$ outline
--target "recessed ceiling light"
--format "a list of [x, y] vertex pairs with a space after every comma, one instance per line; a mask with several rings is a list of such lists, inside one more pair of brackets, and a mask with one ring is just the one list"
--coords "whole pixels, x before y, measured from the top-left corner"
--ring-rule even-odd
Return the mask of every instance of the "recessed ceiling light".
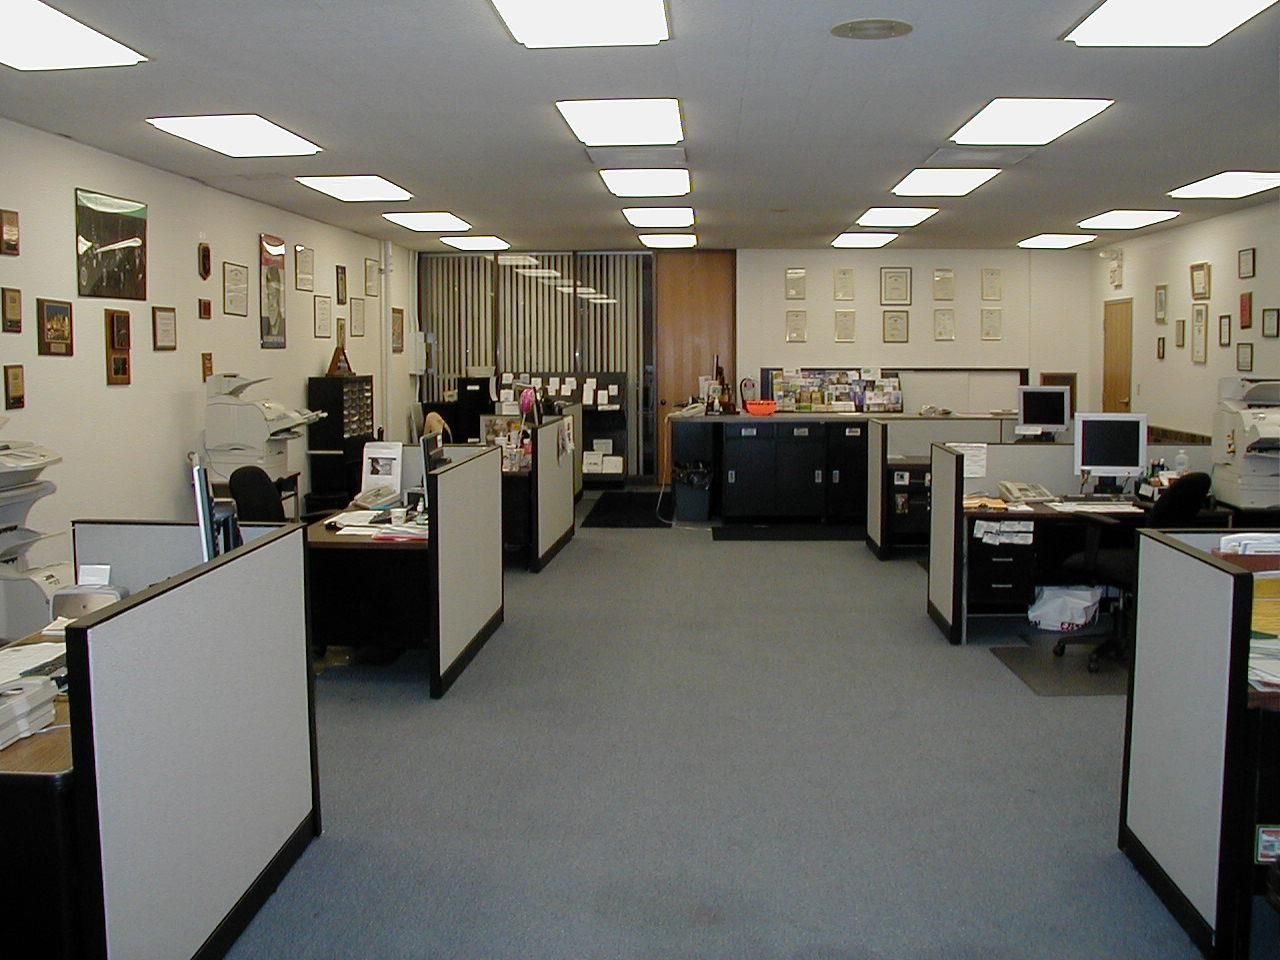
[[1032, 249], [1067, 249], [1084, 244], [1097, 239], [1095, 235], [1083, 234], [1061, 234], [1047, 233], [1024, 239], [1016, 245], [1021, 248]]
[[664, 0], [615, 0], [607, 4], [592, 0], [491, 0], [516, 41], [530, 49], [544, 48], [653, 45], [670, 38]]
[[693, 207], [629, 207], [622, 210], [624, 216], [632, 226], [640, 228], [686, 228], [694, 225], [695, 217]]
[[[497, 261], [499, 265], [511, 267], [538, 267], [541, 262], [535, 256], [516, 254], [505, 254], [497, 256]], [[551, 271], [554, 273], [559, 274], [555, 271]]]
[[258, 115], [250, 114], [224, 115], [149, 118], [146, 122], [165, 132], [231, 157], [305, 156], [322, 152], [320, 147]]
[[1026, 98], [998, 98], [993, 100], [950, 138], [953, 142], [964, 145], [1045, 145], [1100, 113], [1115, 102], [1103, 99]]
[[134, 65], [146, 61], [146, 57], [37, 0], [8, 0], [0, 5], [0, 34], [5, 37], [0, 61], [17, 70], [34, 71]]
[[1117, 209], [1088, 218], [1078, 223], [1079, 227], [1085, 229], [1117, 230], [1122, 229], [1137, 229], [1175, 218], [1179, 215], [1179, 211]]
[[588, 146], [653, 145], [670, 145], [680, 143], [684, 138], [678, 99], [657, 98], [652, 99], [577, 100], [557, 101], [556, 106], [579, 140]]
[[918, 168], [910, 173], [891, 190], [898, 196], [965, 196], [1000, 173], [1000, 169], [990, 168]]
[[457, 249], [468, 251], [497, 251], [509, 249], [510, 244], [498, 237], [489, 235], [440, 237], [441, 242]]
[[382, 214], [385, 219], [416, 232], [442, 232], [471, 230], [471, 224], [448, 212], [394, 212]]
[[1216, 0], [1212, 3], [1174, 2], [1156, 2], [1152, 0], [1107, 0], [1065, 36], [1065, 40], [1080, 46], [1201, 47], [1210, 45], [1276, 2], [1276, 0]]
[[354, 176], [308, 176], [294, 178], [301, 184], [345, 202], [400, 201], [411, 199], [413, 195], [380, 176], [364, 175]]
[[831, 29], [832, 35], [844, 39], [877, 40], [897, 38], [908, 34], [913, 30], [912, 25], [904, 21], [882, 18], [862, 18], [837, 25]]
[[881, 248], [899, 237], [898, 233], [856, 232], [846, 232], [839, 235], [832, 241], [831, 245], [836, 248], [867, 249]]
[[918, 207], [871, 207], [856, 221], [859, 226], [868, 227], [913, 227], [939, 212], [938, 208]]
[[615, 304], [619, 301], [615, 298], [604, 296], [594, 296], [588, 298], [588, 301], [595, 304]]
[[691, 248], [697, 246], [697, 237], [693, 234], [640, 234], [639, 239], [646, 247], [660, 249]]
[[568, 294], [578, 293], [580, 295], [596, 295], [597, 291], [592, 287], [570, 284], [556, 286], [557, 292]]
[[517, 268], [515, 272], [521, 275], [532, 278], [556, 278], [560, 276], [560, 271], [548, 268], [531, 268], [527, 269]]
[[619, 169], [598, 171], [609, 191], [618, 197], [667, 197], [684, 196], [691, 190], [689, 171], [685, 169]]
[[1280, 186], [1280, 172], [1227, 171], [1173, 190], [1168, 195], [1175, 198], [1214, 198], [1237, 199]]

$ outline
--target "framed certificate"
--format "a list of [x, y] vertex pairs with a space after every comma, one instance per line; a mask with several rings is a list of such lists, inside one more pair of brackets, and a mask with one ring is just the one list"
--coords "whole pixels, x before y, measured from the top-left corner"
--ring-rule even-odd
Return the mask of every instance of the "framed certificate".
[[981, 299], [985, 301], [998, 301], [1003, 300], [1002, 274], [1000, 269], [994, 268], [982, 268], [980, 279]]
[[1155, 287], [1154, 311], [1154, 318], [1156, 323], [1161, 324], [1167, 323], [1167, 299], [1168, 289], [1167, 285], [1162, 284]]
[[985, 341], [1001, 341], [1003, 336], [1002, 315], [1002, 308], [983, 308], [981, 312], [981, 339]]
[[951, 308], [934, 309], [934, 341], [954, 341], [956, 337], [955, 311]]
[[882, 267], [880, 271], [881, 285], [881, 305], [901, 305], [906, 306], [911, 304], [911, 268], [899, 267]]
[[1201, 262], [1190, 265], [1190, 281], [1192, 300], [1210, 300], [1211, 282], [1211, 271], [1209, 262]]
[[909, 343], [909, 311], [903, 310], [885, 310], [883, 314], [883, 330], [882, 337], [884, 343]]
[[1191, 340], [1191, 356], [1192, 362], [1202, 364], [1207, 363], [1207, 345], [1208, 305], [1204, 303], [1193, 304], [1192, 315]]

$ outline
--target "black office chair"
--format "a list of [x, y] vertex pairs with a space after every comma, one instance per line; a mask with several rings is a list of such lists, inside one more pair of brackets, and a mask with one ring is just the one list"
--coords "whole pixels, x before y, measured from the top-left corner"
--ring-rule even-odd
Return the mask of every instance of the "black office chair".
[[[1189, 473], [1175, 480], [1139, 524], [1129, 524], [1103, 514], [1077, 514], [1087, 520], [1085, 551], [1067, 557], [1059, 569], [1060, 580], [1114, 588], [1121, 590], [1118, 615], [1109, 634], [1072, 634], [1060, 638], [1052, 650], [1056, 656], [1062, 656], [1068, 643], [1090, 642], [1101, 636], [1107, 637], [1090, 652], [1088, 667], [1090, 672], [1098, 671], [1103, 656], [1123, 661], [1127, 654], [1131, 629], [1126, 614], [1137, 591], [1138, 561], [1136, 528], [1165, 529], [1192, 525], [1206, 502], [1211, 484], [1210, 475], [1203, 473]], [[1103, 534], [1109, 531], [1127, 531], [1129, 542], [1123, 546], [1102, 546]]]
[[286, 518], [280, 492], [268, 474], [260, 467], [248, 465], [237, 468], [229, 477], [230, 492], [236, 504], [238, 519], [242, 522], [261, 522], [284, 523]]

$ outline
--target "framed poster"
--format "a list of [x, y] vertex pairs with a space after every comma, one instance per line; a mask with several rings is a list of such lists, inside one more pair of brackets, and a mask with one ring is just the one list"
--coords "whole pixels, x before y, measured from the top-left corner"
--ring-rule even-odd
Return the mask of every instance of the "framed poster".
[[855, 297], [855, 289], [854, 270], [850, 268], [836, 268], [834, 272], [833, 299], [837, 301], [853, 301]]
[[1236, 370], [1239, 372], [1253, 372], [1253, 342], [1242, 342], [1237, 344], [1236, 351]]
[[1186, 332], [1186, 319], [1179, 319], [1175, 325], [1175, 347], [1180, 349], [1185, 346]]
[[10, 210], [0, 210], [0, 255], [18, 256], [20, 252], [20, 221], [18, 212]]
[[1207, 363], [1207, 339], [1208, 317], [1208, 305], [1204, 303], [1193, 304], [1192, 315], [1191, 342], [1191, 358], [1193, 363]]
[[1167, 321], [1167, 297], [1168, 289], [1167, 285], [1162, 284], [1155, 287], [1154, 314], [1156, 324], [1165, 324]]
[[1246, 248], [1238, 251], [1238, 279], [1249, 279], [1255, 277], [1255, 270], [1256, 248]]
[[5, 410], [20, 409], [25, 408], [25, 386], [24, 367], [20, 365], [3, 365]]
[[60, 356], [72, 356], [74, 351], [72, 306], [71, 302], [37, 298], [37, 343], [39, 355]]
[[106, 381], [108, 385], [128, 385], [131, 381], [131, 366], [130, 357], [131, 343], [130, 316], [127, 311], [107, 308], [104, 312], [106, 351]]
[[1240, 295], [1240, 326], [1241, 330], [1250, 329], [1252, 326], [1252, 308], [1253, 302], [1252, 291], [1248, 292], [1242, 292]]
[[310, 292], [314, 291], [314, 269], [315, 253], [313, 249], [300, 245], [295, 245], [294, 249], [295, 261], [295, 289], [299, 291]]
[[391, 308], [391, 353], [404, 353], [404, 323], [405, 317], [403, 308]]
[[332, 337], [332, 309], [330, 297], [317, 295], [314, 298], [314, 321], [313, 334], [315, 338], [327, 339]]
[[882, 267], [880, 271], [881, 289], [881, 305], [911, 305], [911, 268], [901, 267]]
[[1280, 308], [1265, 308], [1262, 312], [1261, 332], [1263, 337], [1272, 338], [1280, 337]]
[[909, 343], [909, 311], [903, 310], [888, 310], [883, 312], [882, 329], [882, 340], [886, 343]]
[[339, 307], [348, 303], [347, 281], [347, 273], [345, 265], [337, 265], [335, 268], [335, 302]]
[[954, 279], [954, 269], [948, 268], [938, 268], [933, 271], [933, 299], [937, 301], [951, 301], [955, 300]]
[[956, 337], [956, 330], [955, 311], [951, 308], [935, 309], [933, 313], [934, 325], [934, 341], [954, 341]]
[[981, 312], [980, 324], [981, 328], [981, 339], [985, 341], [997, 341], [1002, 340], [1003, 333], [1002, 314], [1002, 308], [983, 308]]
[[1230, 314], [1224, 314], [1219, 317], [1218, 341], [1220, 346], [1225, 347], [1230, 346], [1231, 342], [1231, 330], [1232, 318]]
[[78, 295], [82, 297], [98, 297], [114, 299], [146, 300], [147, 244], [147, 204], [77, 188], [75, 192]]
[[0, 309], [0, 331], [8, 333], [22, 333], [22, 298], [20, 289], [7, 287], [0, 290], [0, 296], [2, 296], [2, 309]]
[[223, 262], [223, 313], [232, 316], [247, 317], [249, 312], [249, 270], [247, 266], [228, 262]]
[[1211, 271], [1209, 262], [1200, 262], [1190, 265], [1190, 276], [1191, 294], [1193, 300], [1210, 300], [1211, 282]]
[[806, 272], [805, 268], [786, 268], [784, 272], [784, 299], [789, 300], [806, 300], [807, 293]]
[[379, 265], [377, 260], [366, 258], [364, 261], [364, 288], [365, 296], [369, 298], [375, 298], [379, 296], [380, 276]]
[[1000, 269], [994, 268], [982, 268], [980, 277], [981, 300], [986, 301], [1001, 301], [1003, 297], [1002, 274]]
[[365, 337], [365, 299], [352, 297], [349, 304], [350, 308], [350, 333], [352, 337]]
[[784, 335], [786, 343], [802, 343], [807, 341], [807, 311], [801, 310], [790, 310], [785, 312], [784, 325]]
[[856, 311], [852, 309], [836, 309], [834, 319], [834, 336], [836, 342], [855, 342], [856, 328]]
[[152, 316], [153, 351], [172, 351], [177, 350], [176, 309], [171, 307], [152, 307]]
[[284, 349], [286, 344], [284, 280], [285, 268], [285, 245], [282, 239], [273, 235], [259, 234], [260, 295], [260, 346], [265, 349]]

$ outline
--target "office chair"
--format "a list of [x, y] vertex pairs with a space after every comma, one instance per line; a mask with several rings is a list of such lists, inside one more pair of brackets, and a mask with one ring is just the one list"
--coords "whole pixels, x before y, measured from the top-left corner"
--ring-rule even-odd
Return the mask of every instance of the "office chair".
[[246, 465], [236, 469], [229, 477], [229, 487], [236, 506], [238, 517], [241, 522], [262, 522], [283, 523], [286, 519], [284, 508], [279, 490], [266, 472], [258, 466]]
[[[1211, 483], [1210, 475], [1203, 473], [1189, 473], [1175, 480], [1155, 503], [1140, 523], [1133, 526], [1103, 514], [1078, 514], [1087, 521], [1085, 551], [1069, 556], [1058, 570], [1063, 579], [1097, 586], [1114, 587], [1121, 591], [1119, 614], [1109, 634], [1070, 634], [1059, 639], [1052, 650], [1055, 656], [1063, 656], [1066, 644], [1089, 642], [1103, 635], [1107, 638], [1090, 652], [1088, 664], [1088, 672], [1097, 672], [1103, 656], [1123, 660], [1127, 654], [1130, 629], [1127, 613], [1137, 589], [1138, 561], [1136, 528], [1164, 529], [1192, 525], [1207, 499]], [[1122, 547], [1101, 546], [1103, 533], [1111, 529], [1129, 531], [1130, 543]]]

